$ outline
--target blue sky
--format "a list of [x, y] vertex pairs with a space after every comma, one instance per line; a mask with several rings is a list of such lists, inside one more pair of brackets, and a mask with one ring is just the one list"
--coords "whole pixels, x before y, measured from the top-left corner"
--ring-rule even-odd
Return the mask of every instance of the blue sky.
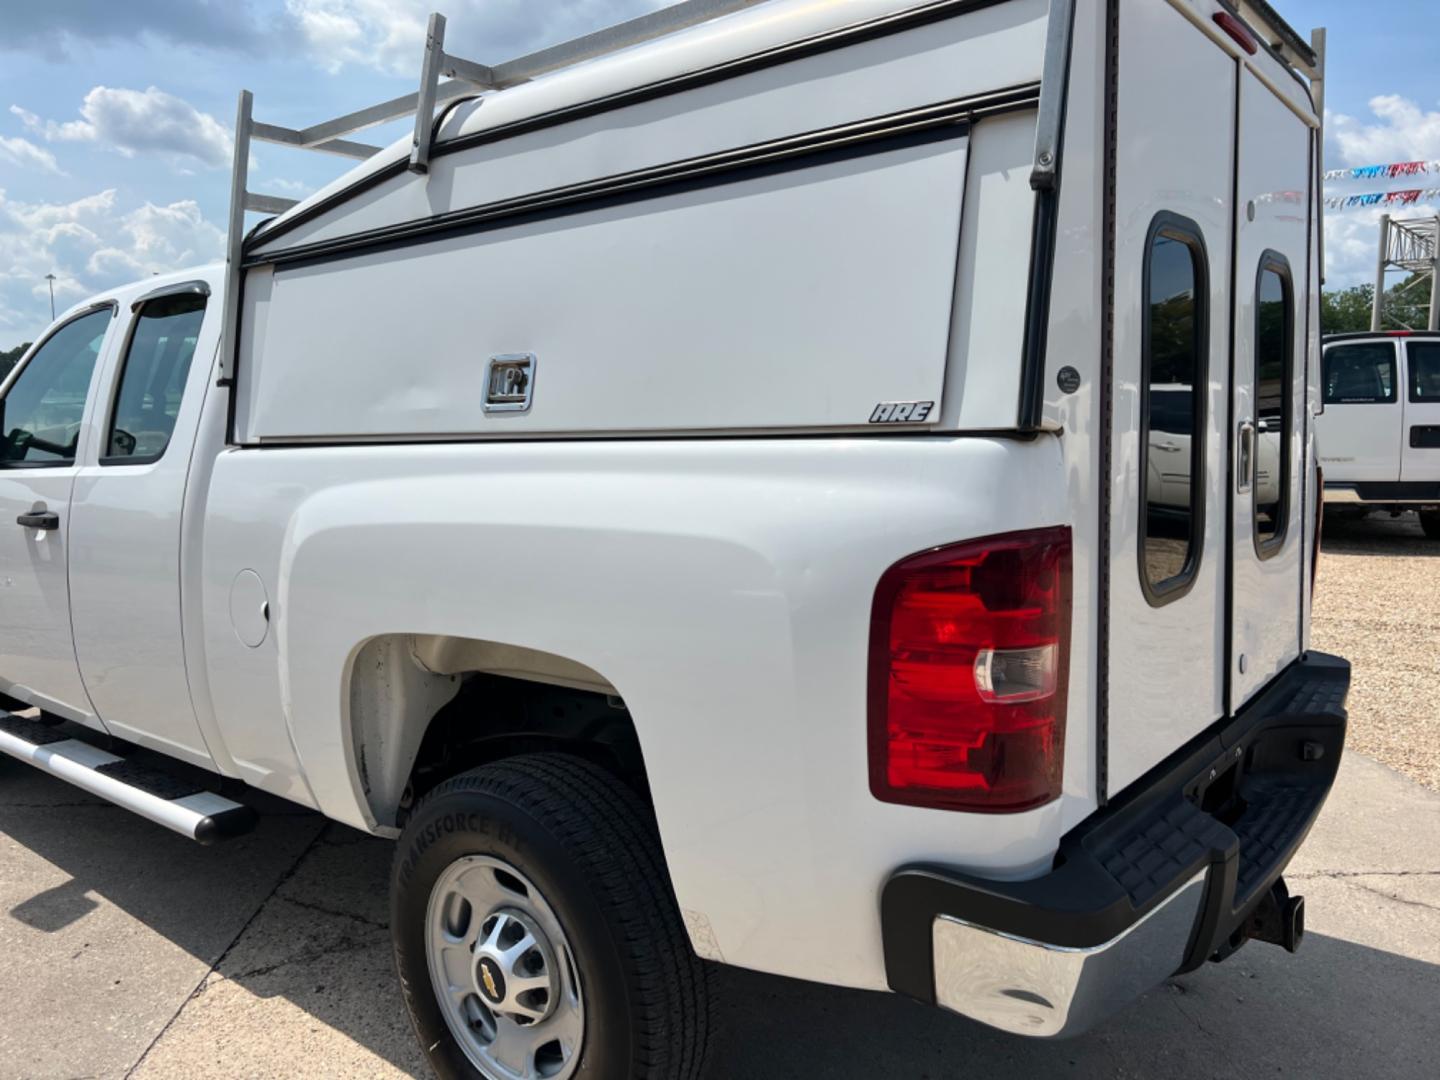
[[[0, 0], [0, 349], [31, 339], [50, 319], [44, 274], [56, 272], [56, 309], [114, 284], [220, 256], [228, 193], [229, 140], [238, 89], [255, 91], [257, 118], [297, 127], [414, 89], [427, 12], [438, 5], [448, 14], [450, 50], [492, 63], [660, 6], [665, 0], [24, 0]], [[1438, 32], [1415, 32], [1433, 21], [1431, 5], [1420, 0], [1392, 0], [1370, 5], [1321, 0], [1277, 0], [1276, 6], [1303, 32], [1321, 23], [1330, 29], [1328, 166], [1440, 158], [1440, 67], [1432, 60]], [[296, 197], [344, 171], [344, 160], [261, 144], [255, 149], [251, 188]], [[1376, 212], [1349, 211], [1331, 215], [1329, 249], [1331, 284], [1364, 281], [1373, 270]], [[394, 126], [361, 138], [386, 143], [404, 130]], [[1372, 182], [1336, 186], [1336, 193], [1378, 189]]]

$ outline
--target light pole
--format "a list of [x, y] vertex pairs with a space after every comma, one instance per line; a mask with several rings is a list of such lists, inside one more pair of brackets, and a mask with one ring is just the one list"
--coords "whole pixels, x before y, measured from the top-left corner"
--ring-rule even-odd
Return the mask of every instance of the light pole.
[[53, 323], [55, 317], [54, 294], [54, 282], [57, 276], [52, 273], [47, 273], [46, 278], [49, 284], [51, 314]]

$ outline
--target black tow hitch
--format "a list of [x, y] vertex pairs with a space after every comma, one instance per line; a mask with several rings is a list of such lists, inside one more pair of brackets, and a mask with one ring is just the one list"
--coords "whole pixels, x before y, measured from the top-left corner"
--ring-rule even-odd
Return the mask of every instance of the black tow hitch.
[[1249, 937], [1281, 946], [1292, 954], [1297, 952], [1304, 935], [1304, 896], [1291, 896], [1283, 878], [1276, 881], [1260, 904], [1247, 921], [1246, 928]]
[[1304, 897], [1290, 895], [1285, 881], [1281, 877], [1272, 885], [1263, 899], [1220, 949], [1210, 958], [1216, 962], [1226, 959], [1249, 940], [1256, 940], [1281, 946], [1292, 955], [1298, 951], [1305, 932]]

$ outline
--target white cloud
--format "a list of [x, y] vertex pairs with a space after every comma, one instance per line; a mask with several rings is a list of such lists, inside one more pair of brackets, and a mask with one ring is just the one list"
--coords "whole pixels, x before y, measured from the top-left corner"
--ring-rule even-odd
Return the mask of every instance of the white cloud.
[[184, 4], [168, 0], [67, 0], [63, 3], [16, 2], [5, 4], [4, 34], [0, 36], [0, 51], [10, 50], [64, 61], [83, 46], [133, 40], [166, 42], [212, 49], [256, 51], [267, 46], [266, 19], [249, 0], [190, 0]]
[[308, 195], [317, 189], [313, 185], [302, 181], [283, 178], [274, 178], [265, 182], [267, 187], [273, 188], [291, 195], [300, 196]]
[[[1440, 160], [1440, 112], [1423, 109], [1417, 102], [1399, 95], [1385, 94], [1369, 99], [1369, 115], [1364, 118], [1326, 111], [1326, 168], [1355, 167], [1399, 162]], [[1325, 243], [1326, 287], [1341, 288], [1374, 281], [1380, 215], [1391, 211], [1382, 206], [1331, 211], [1325, 215]], [[1440, 187], [1440, 173], [1410, 177], [1327, 181], [1327, 194], [1342, 195], [1421, 187]], [[1420, 216], [1435, 212], [1432, 206], [1415, 206], [1405, 213]]]
[[144, 206], [125, 215], [119, 221], [119, 243], [97, 249], [87, 261], [87, 271], [98, 279], [121, 273], [128, 278], [139, 277], [208, 261], [218, 257], [223, 250], [225, 235], [220, 228], [204, 220], [197, 203], [192, 200], [183, 200], [161, 207], [147, 202]]
[[[453, 54], [491, 64], [667, 6], [672, 0], [453, 0], [447, 6], [446, 47]], [[348, 65], [370, 66], [384, 72], [418, 77], [429, 13], [436, 8], [433, 0], [286, 0], [286, 7], [312, 54], [332, 73]]]
[[1325, 283], [1327, 289], [1338, 289], [1373, 281], [1377, 257], [1380, 215], [1385, 212], [1383, 208], [1365, 208], [1326, 212], [1325, 219], [1324, 252], [1325, 258]]
[[1327, 114], [1327, 132], [1344, 165], [1353, 166], [1421, 160], [1440, 160], [1440, 112], [1423, 110], [1416, 102], [1398, 95], [1378, 95], [1368, 102], [1374, 121], [1361, 120], [1344, 114]]
[[31, 203], [11, 201], [0, 188], [0, 348], [7, 348], [33, 338], [49, 321], [47, 273], [56, 273], [55, 291], [58, 308], [105, 289], [143, 277], [219, 258], [223, 251], [224, 231], [204, 218], [195, 202], [186, 199], [162, 207], [149, 203], [123, 211], [112, 188], [66, 203]]
[[10, 137], [0, 136], [0, 161], [24, 168], [30, 168], [55, 175], [63, 175], [53, 153], [21, 137]]
[[10, 105], [10, 112], [19, 118], [26, 129], [44, 138], [47, 142], [62, 141], [93, 141], [97, 136], [95, 125], [87, 120], [59, 123], [49, 120], [44, 120], [36, 114], [17, 105]]
[[7, 202], [0, 188], [0, 215], [27, 230], [41, 233], [60, 224], [85, 221], [107, 213], [114, 208], [117, 191], [110, 189], [63, 204]]
[[232, 145], [230, 131], [214, 117], [200, 111], [182, 99], [152, 86], [144, 91], [96, 86], [86, 94], [80, 109], [82, 119], [59, 122], [43, 118], [15, 104], [9, 110], [31, 131], [50, 141], [93, 142], [114, 148], [123, 155], [151, 154], [194, 158], [209, 166], [223, 166], [229, 163]]

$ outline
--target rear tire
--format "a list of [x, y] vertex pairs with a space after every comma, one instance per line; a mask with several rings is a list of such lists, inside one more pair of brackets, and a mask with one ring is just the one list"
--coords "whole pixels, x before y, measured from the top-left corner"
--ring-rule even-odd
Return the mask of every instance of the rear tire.
[[1419, 515], [1420, 522], [1426, 536], [1433, 540], [1440, 540], [1440, 510], [1420, 510]]
[[[397, 845], [391, 884], [391, 928], [403, 995], [419, 1043], [437, 1074], [444, 1078], [538, 1077], [640, 1080], [693, 1080], [701, 1074], [711, 1028], [709, 971], [693, 953], [671, 889], [654, 823], [637, 796], [615, 777], [581, 758], [559, 754], [523, 755], [462, 774], [436, 787], [417, 805]], [[537, 947], [507, 967], [508, 942], [521, 940], [530, 933]], [[549, 989], [514, 991], [549, 977]]]

